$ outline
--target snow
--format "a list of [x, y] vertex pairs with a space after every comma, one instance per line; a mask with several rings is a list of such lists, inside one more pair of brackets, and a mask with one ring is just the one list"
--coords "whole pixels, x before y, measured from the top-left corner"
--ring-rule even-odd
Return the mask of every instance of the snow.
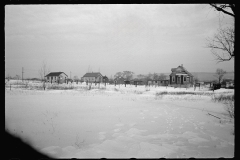
[[[205, 158], [234, 157], [234, 136], [232, 132], [234, 128], [234, 124], [226, 114], [223, 104], [211, 101], [211, 96], [203, 95], [165, 95], [160, 98], [156, 97], [156, 93], [164, 91], [173, 92], [185, 91], [213, 93], [212, 91], [207, 91], [202, 88], [193, 89], [166, 87], [125, 86], [123, 85], [119, 86], [109, 85], [105, 87], [102, 83], [99, 90], [98, 86], [92, 85], [92, 90], [82, 89], [86, 84], [72, 84], [77, 88], [73, 90], [32, 90], [14, 87], [11, 91], [8, 87], [5, 91], [5, 128], [11, 133], [20, 137], [29, 143], [38, 150], [44, 153], [57, 158], [150, 158], [187, 158], [191, 157], [200, 158]], [[214, 92], [214, 94], [234, 94], [234, 90], [220, 89]], [[221, 118], [221, 120], [210, 115], [208, 113]]]

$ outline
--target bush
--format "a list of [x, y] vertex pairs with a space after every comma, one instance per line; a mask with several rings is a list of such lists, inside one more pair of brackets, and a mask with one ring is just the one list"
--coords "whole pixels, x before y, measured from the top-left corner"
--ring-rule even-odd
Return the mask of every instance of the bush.
[[158, 92], [157, 91], [156, 96], [171, 95], [188, 95], [186, 94], [191, 95], [211, 95], [214, 93], [204, 92], [186, 92], [182, 91], [178, 92], [170, 92], [164, 91], [162, 92]]
[[220, 95], [213, 94], [212, 99], [212, 100], [216, 102], [216, 101], [219, 102], [224, 102], [233, 101], [234, 103], [234, 94], [231, 95], [227, 94], [229, 95], [223, 94], [218, 94]]
[[74, 87], [72, 86], [66, 86], [56, 85], [53, 85], [46, 87], [51, 90], [51, 89], [54, 90], [67, 90], [74, 89]]
[[232, 118], [234, 118], [235, 117], [234, 112], [234, 101], [230, 101], [232, 100], [228, 101], [227, 101], [224, 103], [226, 107], [226, 111], [227, 111], [229, 116]]

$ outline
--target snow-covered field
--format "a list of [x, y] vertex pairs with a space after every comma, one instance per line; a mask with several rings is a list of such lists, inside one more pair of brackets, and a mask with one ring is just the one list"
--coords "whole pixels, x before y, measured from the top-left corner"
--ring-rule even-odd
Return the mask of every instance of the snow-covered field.
[[[220, 89], [213, 92], [204, 88], [188, 89], [184, 88], [160, 87], [131, 86], [107, 85], [106, 89], [102, 83], [99, 90], [97, 86], [93, 85], [91, 90], [86, 89], [86, 84], [72, 84], [76, 89], [62, 90], [54, 90], [50, 89], [42, 90], [17, 87], [13, 84], [12, 88], [6, 87], [5, 92], [5, 127], [7, 131], [22, 138], [38, 150], [53, 157], [62, 158], [154, 158], [166, 157], [167, 158], [187, 158], [191, 157], [200, 158], [205, 158], [234, 157], [234, 122], [229, 117], [226, 111], [224, 103], [213, 102], [211, 96], [223, 94], [234, 94], [234, 90], [228, 89]], [[207, 93], [196, 95], [189, 94], [179, 95], [169, 95], [157, 96], [155, 94], [163, 91], [172, 92], [192, 92]], [[42, 85], [39, 83], [29, 82], [29, 85]]]

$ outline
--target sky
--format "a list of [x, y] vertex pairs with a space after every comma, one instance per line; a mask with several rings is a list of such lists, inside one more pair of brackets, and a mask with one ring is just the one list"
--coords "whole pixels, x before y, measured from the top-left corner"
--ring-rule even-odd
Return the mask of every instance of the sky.
[[207, 39], [213, 37], [220, 25], [224, 27], [233, 24], [233, 19], [230, 15], [222, 14], [207, 4], [104, 4], [92, 5], [77, 4], [75, 5], [5, 5], [5, 75], [15, 76], [18, 75], [22, 76], [22, 68], [24, 78], [39, 78], [39, 71], [43, 63], [46, 63], [51, 72], [64, 72], [70, 77], [76, 76], [81, 77], [88, 71], [97, 72], [112, 78], [118, 72], [127, 71], [131, 71], [136, 74], [161, 73], [171, 73], [171, 68], [175, 68], [182, 64], [190, 72], [215, 72], [218, 67], [228, 72], [234, 71], [234, 60], [226, 62], [217, 63], [210, 49], [206, 47], [207, 43]]

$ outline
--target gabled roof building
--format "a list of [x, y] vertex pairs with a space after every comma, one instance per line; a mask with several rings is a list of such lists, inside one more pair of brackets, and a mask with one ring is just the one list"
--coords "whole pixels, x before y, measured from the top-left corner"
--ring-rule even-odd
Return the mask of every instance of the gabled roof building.
[[101, 73], [99, 72], [93, 72], [91, 73], [86, 73], [82, 78], [83, 81], [86, 82], [102, 82], [103, 77]]
[[193, 84], [193, 75], [184, 68], [183, 65], [178, 66], [177, 68], [173, 68], [171, 69], [172, 73], [169, 75], [170, 79], [170, 85], [174, 86], [189, 85]]
[[51, 72], [44, 77], [46, 77], [46, 81], [52, 83], [66, 83], [67, 82], [67, 78], [68, 76], [63, 72]]

